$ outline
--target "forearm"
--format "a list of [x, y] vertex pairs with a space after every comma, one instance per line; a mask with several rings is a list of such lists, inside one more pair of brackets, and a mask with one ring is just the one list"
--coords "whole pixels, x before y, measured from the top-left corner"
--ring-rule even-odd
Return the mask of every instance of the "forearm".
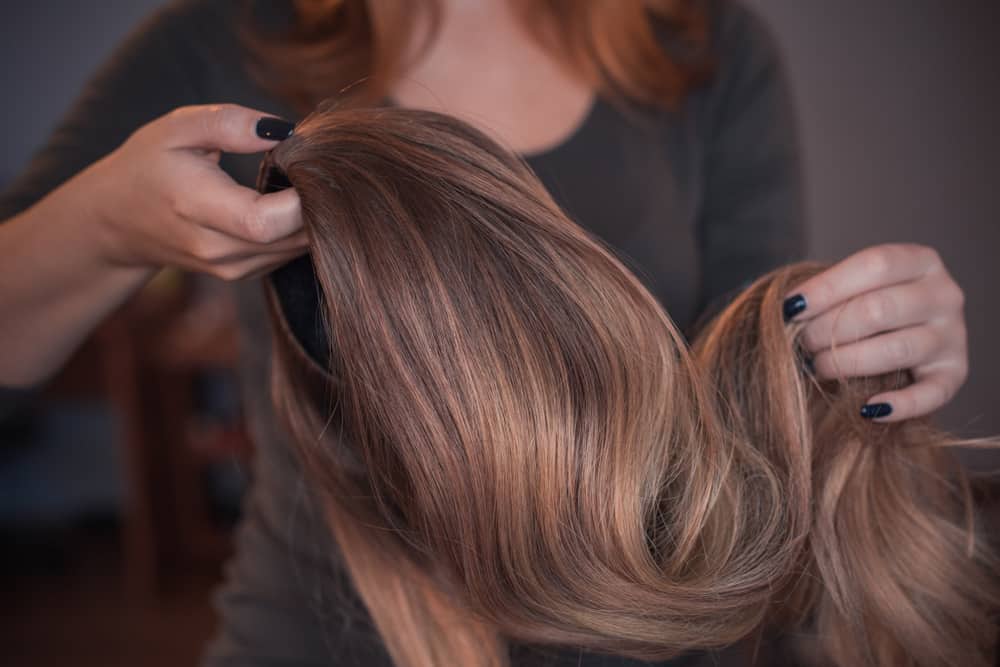
[[0, 297], [0, 385], [11, 387], [31, 386], [43, 381], [57, 371], [75, 349], [102, 320], [147, 281], [153, 272], [150, 268], [117, 266], [105, 257], [91, 208], [64, 188], [59, 188], [34, 206], [0, 225]]

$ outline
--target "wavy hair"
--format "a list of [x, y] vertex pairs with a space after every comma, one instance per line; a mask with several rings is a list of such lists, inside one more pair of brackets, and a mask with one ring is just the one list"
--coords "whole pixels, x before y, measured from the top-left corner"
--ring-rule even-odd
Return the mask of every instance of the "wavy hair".
[[819, 268], [804, 264], [778, 270], [751, 285], [688, 345], [656, 299], [604, 244], [567, 218], [524, 163], [467, 124], [432, 112], [398, 109], [339, 110], [325, 106], [310, 116], [265, 159], [261, 176], [277, 169], [300, 194], [327, 346], [309, 353], [273, 280], [268, 291], [275, 328], [274, 400], [323, 505], [345, 567], [397, 666], [505, 666], [508, 641], [569, 646], [651, 660], [736, 643], [765, 630], [795, 634], [802, 659], [842, 667], [873, 665], [988, 665], [994, 633], [990, 615], [998, 600], [994, 556], [977, 532], [962, 477], [945, 446], [954, 442], [924, 420], [879, 424], [862, 420], [856, 409], [871, 392], [908, 381], [900, 375], [822, 384], [800, 369], [795, 326], [783, 323], [780, 304], [787, 290]]

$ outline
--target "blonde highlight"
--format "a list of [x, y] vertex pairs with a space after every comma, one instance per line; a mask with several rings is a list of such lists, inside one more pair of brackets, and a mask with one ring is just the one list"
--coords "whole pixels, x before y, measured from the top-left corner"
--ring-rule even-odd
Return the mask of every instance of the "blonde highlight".
[[311, 364], [285, 321], [278, 294], [268, 291], [275, 326], [274, 401], [322, 498], [347, 570], [398, 667], [449, 665], [504, 667], [509, 642], [561, 645], [652, 660], [734, 644], [765, 631], [797, 633], [802, 658], [831, 665], [988, 665], [994, 637], [990, 614], [997, 604], [996, 557], [968, 522], [969, 499], [945, 446], [952, 441], [922, 419], [896, 424], [869, 424], [855, 413], [863, 396], [907, 381], [898, 375], [841, 383], [817, 382], [800, 369], [795, 328], [781, 319], [781, 299], [791, 286], [820, 269], [815, 265], [796, 265], [761, 277], [711, 322], [690, 347], [653, 296], [609, 249], [566, 217], [524, 163], [470, 126], [438, 113], [400, 109], [337, 109], [325, 106], [310, 116], [267, 159], [299, 191], [329, 337], [328, 363]]

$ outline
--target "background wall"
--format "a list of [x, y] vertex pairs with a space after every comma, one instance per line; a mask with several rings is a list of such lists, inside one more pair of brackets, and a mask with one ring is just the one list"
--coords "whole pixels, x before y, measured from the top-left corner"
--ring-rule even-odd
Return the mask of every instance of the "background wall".
[[[907, 240], [936, 246], [966, 292], [973, 371], [964, 390], [942, 416], [948, 426], [968, 435], [1000, 433], [1000, 406], [995, 385], [1000, 375], [1000, 354], [993, 342], [1000, 330], [997, 291], [1000, 286], [1000, 137], [994, 122], [1000, 115], [1000, 39], [1000, 9], [990, 0], [749, 0], [773, 26], [786, 54], [796, 92], [805, 149], [813, 256], [834, 259], [872, 243]], [[0, 158], [0, 187], [19, 170], [73, 98], [86, 77], [134, 23], [161, 2], [154, 0], [107, 0], [98, 4], [48, 0], [5, 7], [4, 39], [0, 41], [0, 85], [5, 92], [1, 114], [5, 148]]]
[[[968, 436], [1000, 434], [1000, 351], [997, 344], [1000, 327], [1000, 138], [996, 127], [1000, 114], [1000, 6], [988, 0], [879, 0], [751, 0], [752, 5], [770, 22], [785, 52], [796, 95], [805, 152], [813, 256], [833, 260], [871, 244], [892, 241], [915, 241], [936, 247], [966, 293], [971, 365], [970, 378], [958, 397], [942, 412], [941, 419], [949, 428]], [[997, 455], [978, 455], [970, 458], [997, 464]]]

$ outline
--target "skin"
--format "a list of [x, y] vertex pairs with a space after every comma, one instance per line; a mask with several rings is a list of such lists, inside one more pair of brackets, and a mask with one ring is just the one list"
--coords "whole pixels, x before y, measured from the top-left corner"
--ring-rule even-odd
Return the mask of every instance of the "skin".
[[807, 308], [793, 319], [806, 322], [802, 335], [803, 346], [812, 354], [817, 377], [824, 379], [872, 375], [904, 369], [912, 370], [916, 382], [904, 389], [872, 396], [867, 403], [889, 403], [893, 413], [876, 421], [897, 421], [930, 413], [947, 403], [964, 383], [968, 373], [967, 335], [964, 314], [964, 293], [948, 272], [938, 253], [933, 248], [912, 244], [885, 244], [867, 248], [850, 256], [797, 287], [788, 296], [800, 294], [806, 298]]
[[[50, 377], [94, 327], [147, 281], [160, 266], [172, 265], [234, 281], [264, 273], [303, 251], [307, 244], [302, 232], [298, 198], [293, 189], [263, 196], [232, 181], [218, 166], [219, 152], [255, 153], [269, 149], [275, 142], [257, 138], [253, 127], [265, 112], [227, 104], [181, 108], [139, 129], [120, 147], [64, 184], [26, 211], [0, 226], [0, 337], [0, 385], [29, 387]], [[789, 293], [804, 295], [808, 307], [795, 318], [806, 321], [804, 344], [814, 355], [817, 375], [824, 378], [868, 375], [910, 368], [918, 381], [904, 390], [872, 397], [869, 402], [892, 404], [889, 422], [932, 412], [950, 399], [966, 378], [968, 365], [962, 292], [932, 248], [895, 244], [871, 247], [848, 258]], [[596, 94], [550, 59], [519, 26], [504, 2], [484, 0], [445, 0], [440, 35], [391, 92], [398, 104], [449, 112], [491, 133], [510, 149], [525, 154], [546, 149], [570, 136], [585, 117]]]
[[138, 129], [120, 147], [64, 183], [30, 208], [0, 226], [0, 314], [0, 384], [15, 387], [36, 385], [54, 373], [101, 320], [134, 293], [162, 266], [175, 266], [232, 280], [258, 274], [301, 254], [307, 243], [301, 224], [298, 196], [292, 189], [264, 196], [235, 183], [218, 165], [220, 151], [251, 153], [270, 149], [276, 142], [257, 138], [254, 127], [262, 112], [233, 105], [182, 107]]

